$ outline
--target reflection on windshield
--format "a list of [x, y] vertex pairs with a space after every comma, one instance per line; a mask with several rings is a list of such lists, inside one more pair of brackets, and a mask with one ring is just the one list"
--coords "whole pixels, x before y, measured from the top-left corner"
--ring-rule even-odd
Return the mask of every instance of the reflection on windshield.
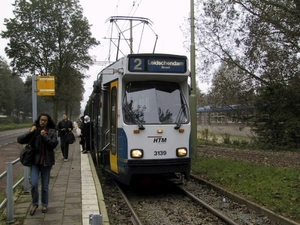
[[127, 84], [125, 91], [125, 95], [123, 101], [123, 109], [124, 119], [125, 123], [130, 124], [138, 124], [139, 126], [142, 124], [155, 124], [159, 123], [172, 124], [180, 124], [188, 122], [188, 113], [187, 106], [186, 102], [181, 93], [179, 84], [170, 82], [150, 81], [152, 82], [132, 82]]

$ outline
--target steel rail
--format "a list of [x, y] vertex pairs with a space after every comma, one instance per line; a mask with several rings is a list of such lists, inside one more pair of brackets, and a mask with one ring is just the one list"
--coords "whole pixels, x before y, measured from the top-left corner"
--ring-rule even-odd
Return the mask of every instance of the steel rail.
[[180, 184], [178, 187], [188, 196], [198, 203], [203, 207], [205, 208], [209, 211], [214, 215], [221, 219], [227, 223], [231, 225], [239, 225], [236, 223], [225, 215], [223, 214], [218, 210], [212, 207], [206, 203], [189, 192], [183, 188]]
[[125, 194], [117, 182], [115, 182], [118, 189], [125, 202], [132, 214], [131, 220], [134, 225], [142, 225], [144, 224], [140, 221], [139, 217], [132, 206]]
[[290, 219], [277, 214], [274, 212], [264, 207], [250, 201], [240, 196], [221, 187], [214, 183], [208, 181], [198, 176], [191, 174], [190, 178], [202, 184], [204, 184], [208, 186], [214, 190], [241, 204], [245, 205], [251, 209], [257, 212], [262, 214], [267, 217], [272, 221], [281, 225], [300, 225], [300, 223], [297, 222]]

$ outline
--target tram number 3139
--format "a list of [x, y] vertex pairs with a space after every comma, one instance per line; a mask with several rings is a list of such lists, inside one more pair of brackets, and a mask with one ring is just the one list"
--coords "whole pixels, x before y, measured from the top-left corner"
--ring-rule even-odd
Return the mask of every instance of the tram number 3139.
[[160, 156], [167, 155], [167, 151], [154, 151], [154, 156]]

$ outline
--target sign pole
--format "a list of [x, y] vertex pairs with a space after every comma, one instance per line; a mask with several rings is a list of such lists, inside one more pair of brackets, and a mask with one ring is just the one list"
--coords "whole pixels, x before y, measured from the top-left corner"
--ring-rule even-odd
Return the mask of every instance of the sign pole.
[[36, 119], [37, 117], [37, 102], [36, 87], [36, 77], [34, 73], [33, 72], [32, 79], [32, 120], [33, 124]]

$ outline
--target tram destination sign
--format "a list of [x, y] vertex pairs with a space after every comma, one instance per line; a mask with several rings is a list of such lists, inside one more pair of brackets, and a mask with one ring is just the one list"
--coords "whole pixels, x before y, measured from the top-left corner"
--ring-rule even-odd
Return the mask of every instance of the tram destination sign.
[[129, 58], [129, 68], [128, 66], [129, 71], [134, 72], [151, 72], [156, 73], [154, 72], [161, 73], [185, 73], [187, 70], [186, 60], [184, 58], [166, 57], [153, 57], [141, 56], [135, 57], [135, 56]]

